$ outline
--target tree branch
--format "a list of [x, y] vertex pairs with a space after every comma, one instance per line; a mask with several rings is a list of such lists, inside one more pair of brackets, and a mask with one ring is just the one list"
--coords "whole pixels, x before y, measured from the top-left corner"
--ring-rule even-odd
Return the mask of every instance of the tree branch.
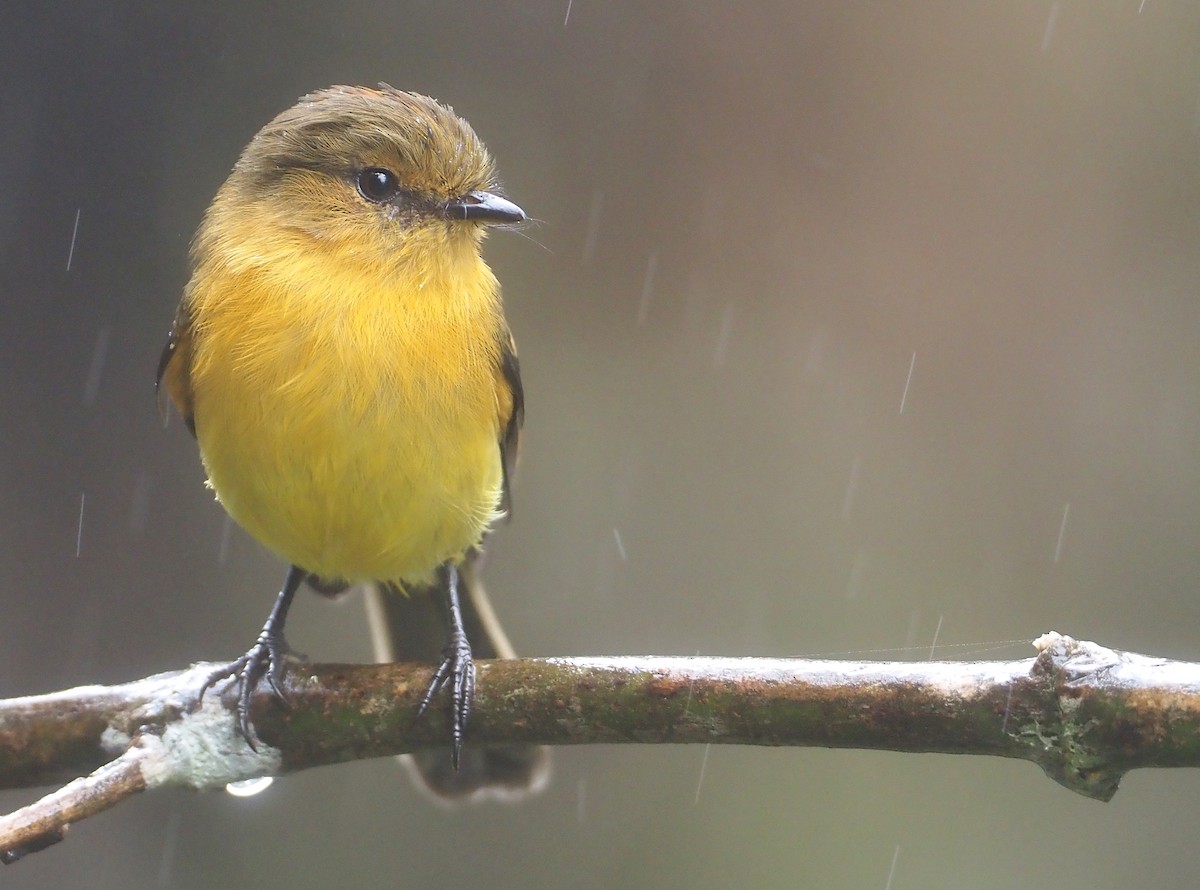
[[[1124, 653], [1051, 633], [1036, 641], [1037, 658], [1007, 662], [851, 662], [790, 659], [681, 657], [554, 658], [480, 662], [468, 744], [706, 743], [807, 746], [994, 755], [1032, 760], [1061, 785], [1096, 800], [1111, 799], [1123, 774], [1134, 767], [1200, 765], [1200, 665]], [[0, 787], [32, 787], [92, 772], [29, 807], [0, 819], [0, 847], [11, 859], [59, 840], [66, 826], [147, 788], [173, 784], [201, 789], [328, 764], [442, 747], [449, 751], [447, 714], [439, 711], [415, 721], [416, 706], [431, 676], [428, 664], [339, 665], [292, 662], [286, 676], [287, 707], [262, 694], [255, 696], [252, 718], [263, 744], [254, 752], [236, 732], [232, 696], [211, 691], [199, 705], [199, 688], [213, 667], [207, 664], [114, 687], [88, 687], [0, 702]]]

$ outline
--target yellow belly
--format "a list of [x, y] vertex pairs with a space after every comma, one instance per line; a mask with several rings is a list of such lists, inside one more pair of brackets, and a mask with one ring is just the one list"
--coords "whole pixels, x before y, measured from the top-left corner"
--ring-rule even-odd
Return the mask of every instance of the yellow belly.
[[487, 318], [443, 312], [399, 313], [372, 294], [357, 300], [343, 288], [335, 312], [315, 315], [314, 304], [295, 303], [265, 318], [255, 307], [283, 302], [245, 299], [245, 289], [262, 285], [240, 280], [240, 299], [210, 301], [195, 340], [191, 375], [197, 436], [210, 484], [231, 516], [258, 540], [290, 562], [328, 579], [424, 582], [439, 565], [478, 543], [499, 509], [502, 473], [498, 443], [497, 375]]

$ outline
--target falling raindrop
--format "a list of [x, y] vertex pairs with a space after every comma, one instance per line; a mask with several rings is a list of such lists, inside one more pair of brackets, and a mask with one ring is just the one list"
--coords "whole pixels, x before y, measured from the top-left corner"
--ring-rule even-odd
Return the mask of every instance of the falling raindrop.
[[900, 849], [900, 845], [896, 844], [886, 884], [885, 885], [885, 890], [890, 890], [896, 869]]
[[[694, 683], [694, 678], [689, 683], [687, 695], [685, 701], [685, 706], [683, 710], [683, 717], [686, 719], [689, 715]], [[697, 648], [695, 655], [698, 658], [700, 654], [700, 650]]]
[[1050, 47], [1054, 33], [1056, 22], [1060, 9], [1060, 2], [1053, 2], [1051, 6], [1047, 23], [1044, 32], [1041, 44], [1041, 52], [1046, 53]]
[[930, 648], [929, 653], [928, 660], [933, 661], [934, 650], [935, 650], [942, 625], [944, 617], [943, 615], [939, 615], [938, 621]]
[[81, 492], [80, 506], [79, 511], [77, 527], [77, 536], [75, 557], [79, 558], [81, 554], [82, 530], [86, 496], [85, 492]]
[[81, 212], [81, 208], [77, 208], [67, 261], [66, 266], [66, 271], [70, 272], [72, 263], [76, 242]]
[[156, 882], [157, 887], [170, 887], [175, 883], [172, 881], [179, 830], [181, 819], [179, 812], [173, 812], [168, 818], [165, 828], [162, 832], [163, 840], [163, 850]]
[[694, 805], [698, 805], [705, 776], [708, 759], [712, 745], [709, 742], [705, 747], [694, 797]]
[[91, 362], [85, 383], [83, 399], [85, 405], [92, 405], [96, 400], [111, 338], [111, 330], [110, 326], [104, 326], [98, 331]]
[[1054, 558], [1054, 562], [1058, 563], [1061, 552], [1068, 519], [1070, 503], [1067, 502], [1064, 509], [1055, 549]]
[[1008, 723], [1010, 714], [1013, 689], [1013, 684], [1010, 682], [1008, 689], [1001, 731], [1002, 734], [1006, 733]]
[[627, 555], [622, 538], [618, 529], [614, 526], [613, 530], [613, 534], [620, 558], [623, 562], [627, 560]]
[[915, 365], [916, 353], [914, 350], [910, 362], [910, 366], [902, 394], [902, 399], [900, 404], [899, 413], [902, 415], [906, 404], [907, 396], [911, 382]]
[[658, 261], [657, 251], [652, 251], [649, 256], [640, 300], [637, 315], [637, 323], [640, 327], [647, 321], [649, 307], [653, 294]]

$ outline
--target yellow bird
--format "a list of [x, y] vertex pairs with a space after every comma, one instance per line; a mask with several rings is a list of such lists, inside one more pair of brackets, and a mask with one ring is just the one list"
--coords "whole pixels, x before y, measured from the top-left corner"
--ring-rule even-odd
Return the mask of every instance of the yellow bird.
[[[477, 582], [461, 597], [460, 578], [474, 579], [471, 563], [488, 528], [508, 507], [509, 479], [524, 413], [518, 362], [494, 275], [480, 255], [487, 226], [522, 222], [526, 214], [498, 193], [493, 161], [467, 122], [430, 98], [381, 85], [378, 89], [337, 86], [310, 94], [265, 126], [250, 142], [204, 216], [192, 246], [192, 272], [159, 365], [158, 380], [196, 437], [210, 485], [227, 512], [249, 533], [292, 565], [270, 615], [250, 651], [213, 674], [210, 682], [235, 678], [241, 733], [254, 744], [248, 704], [260, 678], [280, 697], [286, 614], [297, 588], [307, 579], [321, 590], [374, 581], [383, 591], [374, 608], [378, 653], [393, 659], [406, 627], [404, 595], [437, 589], [450, 609], [450, 633], [419, 713], [446, 687], [453, 701], [452, 760], [457, 770], [474, 689], [474, 662], [466, 628], [480, 611], [491, 614]], [[466, 776], [433, 777], [439, 792], [460, 797], [497, 783], [512, 788], [538, 782], [545, 772], [542, 751], [520, 747], [498, 751], [501, 766], [493, 768], [486, 749]], [[512, 655], [502, 635], [487, 654]]]

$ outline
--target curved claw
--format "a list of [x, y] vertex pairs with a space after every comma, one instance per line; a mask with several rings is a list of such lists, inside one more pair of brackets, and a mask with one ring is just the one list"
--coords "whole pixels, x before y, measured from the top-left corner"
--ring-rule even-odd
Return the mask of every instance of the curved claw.
[[206, 690], [222, 679], [229, 678], [237, 685], [237, 710], [239, 731], [251, 749], [257, 751], [257, 737], [250, 720], [251, 699], [259, 681], [265, 677], [271, 693], [284, 704], [289, 704], [281, 686], [284, 670], [284, 657], [289, 650], [283, 632], [287, 613], [296, 590], [309, 573], [294, 564], [290, 569], [273, 608], [254, 645], [244, 655], [210, 674], [201, 688], [199, 696], [201, 701]]
[[259, 740], [250, 720], [251, 701], [259, 681], [265, 678], [271, 694], [287, 706], [288, 700], [281, 687], [285, 655], [288, 650], [287, 643], [281, 634], [270, 633], [265, 629], [255, 643], [244, 655], [232, 662], [213, 671], [201, 687], [200, 696], [201, 700], [206, 690], [223, 679], [230, 679], [237, 687], [237, 702], [238, 730], [252, 750], [258, 751], [257, 744]]
[[450, 687], [452, 703], [452, 760], [454, 767], [458, 768], [465, 731], [469, 718], [475, 690], [475, 667], [471, 648], [465, 633], [455, 630], [443, 651], [443, 658], [434, 674], [417, 710], [418, 718], [425, 713], [435, 697], [445, 687]]

